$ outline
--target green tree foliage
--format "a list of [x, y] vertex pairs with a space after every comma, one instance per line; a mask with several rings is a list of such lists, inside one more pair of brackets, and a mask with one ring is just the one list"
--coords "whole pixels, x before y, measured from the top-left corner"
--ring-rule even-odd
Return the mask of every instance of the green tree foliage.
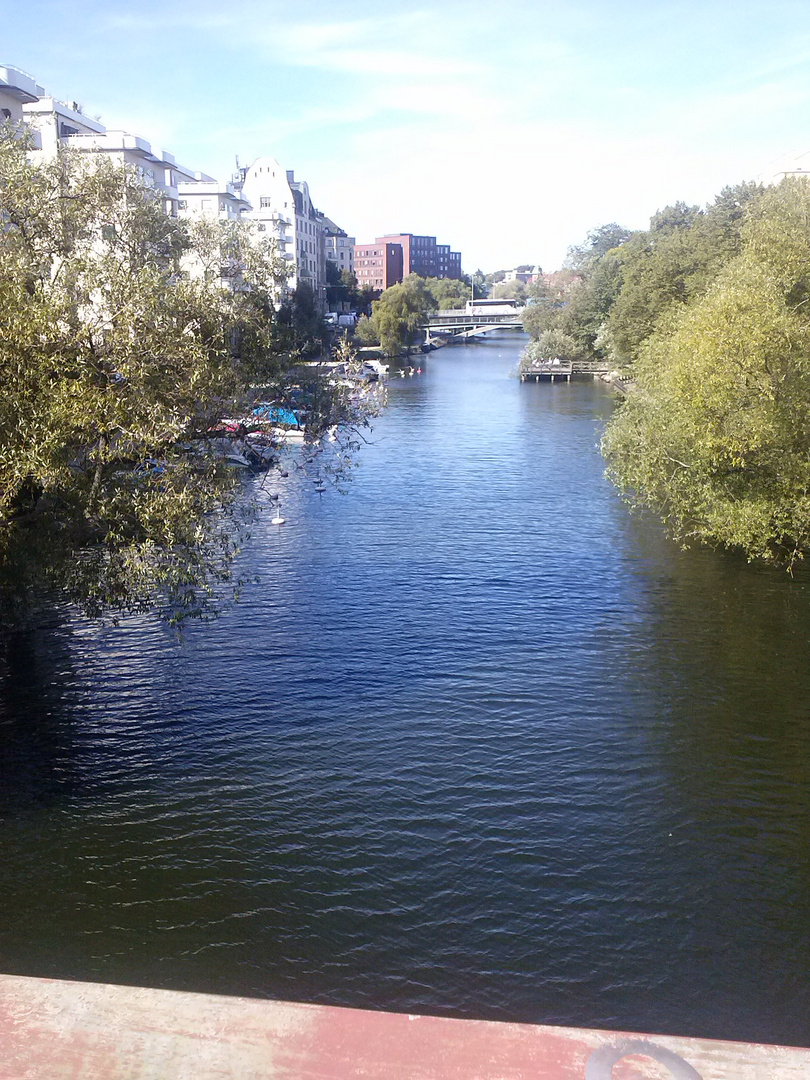
[[615, 248], [607, 251], [599, 258], [594, 260], [570, 292], [567, 302], [557, 305], [558, 318], [557, 325], [577, 342], [579, 355], [588, 359], [600, 356], [599, 337], [620, 292], [623, 280], [621, 257]]
[[355, 339], [358, 344], [365, 347], [371, 347], [380, 345], [379, 337], [371, 318], [366, 315], [362, 315], [359, 319], [355, 328]]
[[334, 311], [338, 303], [348, 300], [349, 293], [343, 282], [342, 274], [337, 265], [328, 258], [325, 263], [326, 288], [327, 308]]
[[443, 310], [462, 308], [470, 297], [470, 283], [455, 279], [426, 278], [425, 283], [426, 287], [434, 301], [436, 308]]
[[578, 275], [587, 275], [593, 266], [608, 253], [618, 248], [628, 240], [633, 233], [616, 223], [611, 223], [589, 231], [585, 244], [569, 248], [565, 264], [565, 268], [572, 271]]
[[617, 364], [622, 365], [632, 364], [640, 346], [672, 305], [681, 305], [704, 293], [722, 267], [740, 250], [742, 225], [746, 207], [762, 190], [755, 184], [742, 184], [725, 190], [705, 211], [678, 202], [653, 216], [648, 232], [635, 234], [619, 251], [616, 274], [620, 281], [620, 288], [610, 308], [610, 334]]
[[364, 298], [358, 286], [358, 282], [354, 272], [346, 268], [340, 270], [336, 264], [327, 259], [326, 264], [326, 288], [327, 308], [331, 311], [337, 310], [342, 305], [348, 305], [352, 310], [356, 310], [362, 305]]
[[567, 361], [575, 360], [579, 354], [579, 348], [577, 342], [568, 335], [559, 330], [553, 329], [543, 331], [536, 340], [531, 341], [523, 353], [523, 358], [530, 361], [550, 360], [556, 358]]
[[747, 207], [763, 191], [759, 185], [746, 183], [725, 189], [705, 210], [679, 202], [654, 214], [648, 230], [632, 232], [614, 223], [592, 230], [584, 244], [569, 249], [566, 266], [569, 277], [564, 288], [547, 288], [547, 302], [527, 315], [525, 326], [534, 338], [546, 330], [559, 329], [577, 342], [579, 355], [584, 359], [607, 359], [617, 368], [632, 366], [641, 346], [673, 306], [683, 305], [703, 294], [725, 264], [740, 252], [741, 230]]
[[310, 358], [320, 355], [324, 349], [327, 336], [327, 329], [317, 301], [314, 289], [308, 282], [299, 281], [289, 301], [282, 305], [277, 317], [276, 338], [277, 348], [297, 357]]
[[475, 298], [482, 298], [488, 296], [489, 292], [489, 288], [486, 276], [479, 267], [468, 279], [472, 297], [472, 289], [474, 286]]
[[502, 281], [494, 284], [489, 295], [494, 299], [515, 299], [521, 301], [525, 301], [528, 295], [527, 286], [519, 280], [516, 279], [511, 281]]
[[[636, 387], [608, 425], [603, 444], [611, 476], [634, 503], [651, 507], [666, 520], [677, 537], [706, 540], [742, 550], [749, 556], [794, 561], [810, 549], [810, 250], [810, 188], [802, 179], [790, 179], [760, 195], [753, 187], [724, 192], [703, 217], [664, 232], [669, 277], [684, 284], [683, 299], [670, 292], [650, 334], [637, 347], [634, 371]], [[694, 256], [698, 245], [685, 245], [683, 266], [674, 266], [672, 235], [698, 228], [714, 239], [708, 245], [718, 270], [708, 284], [710, 258]], [[647, 264], [656, 256], [645, 253]]]
[[536, 341], [541, 334], [554, 327], [559, 317], [558, 306], [554, 304], [547, 298], [542, 298], [526, 306], [521, 313], [521, 317], [524, 330]]
[[351, 297], [358, 295], [358, 280], [354, 272], [346, 268], [340, 271], [339, 280], [340, 285], [348, 291]]
[[629, 231], [614, 223], [590, 231], [585, 244], [569, 249], [565, 270], [547, 276], [537, 290], [541, 298], [524, 316], [524, 326], [535, 340], [546, 331], [559, 331], [575, 342], [576, 350], [571, 358], [592, 359], [599, 355], [597, 340], [621, 287], [622, 277], [618, 251], [632, 235]]
[[394, 285], [384, 291], [379, 300], [373, 302], [369, 326], [360, 332], [370, 337], [372, 332], [387, 355], [396, 356], [412, 341], [417, 329], [427, 313], [438, 306], [425, 280], [417, 275], [411, 274], [404, 278], [402, 282]]
[[250, 238], [244, 226], [201, 223], [192, 227], [165, 216], [160, 199], [130, 171], [66, 153], [53, 163], [34, 167], [27, 162], [25, 142], [5, 134], [0, 140], [0, 375], [4, 390], [0, 404], [0, 603], [26, 603], [37, 587], [54, 588], [92, 614], [149, 608], [162, 593], [174, 614], [202, 613], [219, 583], [228, 580], [240, 526], [233, 476], [207, 451], [209, 432], [219, 419], [249, 404], [249, 385], [282, 386], [289, 377], [281, 353], [274, 301], [287, 270], [272, 248]]

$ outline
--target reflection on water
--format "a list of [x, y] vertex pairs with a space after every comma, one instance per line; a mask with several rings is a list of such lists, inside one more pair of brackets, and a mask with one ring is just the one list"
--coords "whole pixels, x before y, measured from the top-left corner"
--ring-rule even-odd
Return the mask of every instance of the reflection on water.
[[680, 552], [649, 522], [629, 516], [604, 479], [596, 444], [613, 399], [599, 384], [522, 385], [512, 378], [520, 339], [505, 338], [432, 355], [423, 375], [395, 383], [347, 497], [278, 480], [288, 526], [259, 526], [244, 559], [262, 581], [216, 624], [191, 628], [182, 641], [146, 618], [102, 631], [73, 621], [2, 639], [2, 904], [0, 968], [10, 971], [397, 1009], [799, 1043], [810, 1042], [810, 847], [809, 584], [708, 551]]

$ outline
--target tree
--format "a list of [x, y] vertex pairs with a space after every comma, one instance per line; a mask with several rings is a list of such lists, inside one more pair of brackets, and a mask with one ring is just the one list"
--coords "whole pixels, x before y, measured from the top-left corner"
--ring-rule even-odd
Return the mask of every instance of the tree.
[[360, 345], [372, 347], [380, 344], [379, 336], [371, 319], [366, 315], [362, 315], [359, 319], [355, 328], [355, 339]]
[[338, 287], [342, 284], [341, 277], [341, 272], [336, 264], [329, 259], [325, 259], [325, 274], [327, 287]]
[[594, 229], [589, 232], [585, 244], [569, 248], [565, 264], [565, 268], [581, 274], [589, 271], [593, 264], [609, 252], [618, 248], [628, 240], [633, 233], [614, 222]]
[[299, 281], [290, 298], [282, 307], [278, 315], [279, 334], [278, 343], [285, 351], [298, 357], [314, 357], [322, 354], [327, 336], [327, 329], [317, 301], [314, 289], [308, 282]]
[[349, 294], [357, 294], [358, 290], [358, 280], [354, 271], [345, 268], [340, 271], [340, 283], [342, 287], [346, 289]]
[[576, 282], [572, 283], [565, 300], [556, 306], [559, 312], [556, 325], [578, 342], [580, 356], [590, 358], [602, 358], [601, 339], [606, 322], [622, 289], [624, 267], [619, 250], [612, 248], [592, 260]]
[[208, 449], [210, 432], [222, 416], [237, 415], [251, 402], [251, 384], [281, 388], [288, 379], [275, 318], [275, 296], [287, 270], [274, 252], [238, 224], [189, 226], [165, 215], [158, 194], [142, 184], [134, 171], [66, 152], [53, 163], [35, 167], [27, 162], [25, 140], [0, 136], [0, 370], [4, 391], [0, 407], [0, 602], [25, 604], [36, 589], [53, 588], [92, 615], [148, 608], [162, 594], [173, 616], [204, 613], [220, 583], [230, 580], [232, 559], [245, 521], [234, 476]]
[[614, 346], [617, 364], [632, 365], [642, 343], [650, 335], [672, 305], [682, 305], [705, 292], [725, 264], [740, 251], [742, 226], [747, 208], [763, 189], [757, 184], [741, 184], [733, 188], [726, 188], [717, 199], [704, 210], [680, 202], [654, 214], [647, 232], [635, 233], [616, 253], [620, 266], [621, 289], [610, 309], [610, 337]]
[[435, 302], [435, 306], [439, 309], [446, 310], [458, 308], [463, 308], [466, 301], [470, 296], [470, 286], [463, 281], [455, 279], [425, 278], [426, 287]]
[[515, 299], [523, 302], [527, 297], [527, 289], [525, 284], [517, 279], [509, 281], [501, 281], [493, 286], [490, 294], [493, 299]]
[[471, 276], [470, 284], [471, 296], [474, 287], [474, 293], [476, 298], [482, 298], [488, 296], [489, 290], [486, 277], [479, 267]]
[[426, 281], [417, 275], [411, 274], [404, 278], [402, 282], [389, 287], [372, 306], [371, 325], [385, 353], [390, 356], [398, 355], [411, 341], [417, 329], [427, 313], [438, 306], [427, 286]]
[[357, 279], [353, 271], [346, 268], [340, 270], [334, 262], [326, 259], [326, 292], [327, 306], [330, 311], [337, 310], [340, 305], [346, 304], [356, 309], [360, 299]]
[[544, 298], [527, 305], [521, 313], [523, 328], [533, 340], [537, 340], [543, 333], [554, 328], [559, 323], [561, 311], [561, 305]]
[[810, 294], [810, 189], [804, 180], [787, 180], [749, 203], [749, 213], [741, 231], [741, 253], [727, 263], [704, 292], [667, 311], [639, 351], [634, 370], [637, 387], [609, 424], [602, 444], [611, 476], [633, 503], [651, 507], [664, 518], [677, 538], [706, 540], [742, 550], [749, 558], [784, 559], [790, 565], [810, 550], [810, 317], [806, 300]]
[[555, 358], [566, 361], [575, 360], [579, 354], [579, 349], [576, 341], [559, 330], [546, 330], [535, 340], [530, 343], [523, 352], [523, 359], [533, 361], [549, 360]]

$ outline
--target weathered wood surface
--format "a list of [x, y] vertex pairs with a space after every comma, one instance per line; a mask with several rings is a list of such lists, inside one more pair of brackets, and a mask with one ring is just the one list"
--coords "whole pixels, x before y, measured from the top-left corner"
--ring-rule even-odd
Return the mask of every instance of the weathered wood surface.
[[522, 360], [519, 366], [519, 376], [522, 381], [530, 380], [549, 379], [553, 380], [559, 378], [570, 379], [573, 369], [572, 362], [558, 360], [555, 364], [551, 359], [546, 360]]
[[410, 1015], [79, 982], [0, 976], [0, 1080], [291, 1080], [347, 1080], [353, 1078], [388, 1080], [576, 1080], [663, 1080], [806, 1080], [810, 1075], [810, 1050], [672, 1037]]

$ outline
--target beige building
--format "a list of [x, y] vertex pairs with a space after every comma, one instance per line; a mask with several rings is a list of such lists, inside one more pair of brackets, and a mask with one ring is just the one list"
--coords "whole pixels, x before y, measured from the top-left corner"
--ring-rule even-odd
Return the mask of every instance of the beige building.
[[322, 221], [324, 217], [314, 207], [306, 181], [295, 181], [294, 170], [287, 170], [287, 177], [295, 205], [295, 246], [298, 280], [309, 284], [325, 308], [325, 293], [326, 279]]
[[354, 247], [357, 239], [350, 236], [330, 219], [323, 214], [319, 214], [321, 222], [325, 260], [332, 263], [340, 271], [346, 270], [354, 273]]

